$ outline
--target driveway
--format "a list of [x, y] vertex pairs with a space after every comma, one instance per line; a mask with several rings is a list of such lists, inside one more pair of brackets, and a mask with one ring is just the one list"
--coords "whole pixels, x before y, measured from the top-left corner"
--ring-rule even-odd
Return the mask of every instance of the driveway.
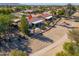
[[[63, 37], [56, 42], [48, 46], [43, 49], [42, 49], [35, 53], [29, 55], [32, 56], [46, 56], [53, 55], [54, 54], [54, 56], [57, 52], [61, 51], [61, 46], [65, 41], [66, 43], [67, 35], [66, 33]], [[53, 53], [53, 52], [54, 52], [55, 53]]]
[[[64, 36], [67, 31], [67, 29], [60, 26], [56, 26], [56, 28], [52, 28], [52, 29], [42, 34], [44, 35], [40, 37], [39, 35], [36, 37], [31, 39], [30, 41], [30, 45], [29, 46], [31, 47], [32, 51], [32, 53], [38, 52], [40, 50], [52, 44], [57, 41], [63, 37], [63, 34]], [[45, 38], [46, 38], [46, 39], [45, 40]], [[51, 42], [52, 41], [54, 42]]]

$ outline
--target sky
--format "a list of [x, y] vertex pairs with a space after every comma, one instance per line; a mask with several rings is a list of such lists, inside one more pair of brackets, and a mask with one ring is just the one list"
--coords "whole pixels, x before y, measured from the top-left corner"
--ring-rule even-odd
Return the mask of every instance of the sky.
[[79, 0], [0, 0], [0, 3], [79, 3]]
[[[57, 6], [62, 5], [67, 5], [69, 3], [0, 3], [0, 5], [59, 5]], [[79, 3], [70, 3], [73, 5], [79, 5]]]
[[[69, 3], [22, 3], [20, 4], [31, 5], [67, 5]], [[70, 3], [73, 5], [79, 5], [79, 3]]]

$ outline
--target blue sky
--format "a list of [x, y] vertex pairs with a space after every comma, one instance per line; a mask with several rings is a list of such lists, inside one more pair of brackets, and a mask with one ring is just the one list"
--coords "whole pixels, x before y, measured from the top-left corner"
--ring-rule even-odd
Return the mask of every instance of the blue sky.
[[[31, 5], [67, 5], [69, 3], [22, 3], [20, 4]], [[70, 3], [73, 5], [79, 5], [79, 3]]]
[[[10, 5], [15, 4], [19, 4], [30, 5], [67, 5], [69, 3], [0, 3], [0, 5], [4, 4], [2, 5], [8, 4], [12, 4]], [[73, 5], [79, 5], [79, 3], [70, 3]]]

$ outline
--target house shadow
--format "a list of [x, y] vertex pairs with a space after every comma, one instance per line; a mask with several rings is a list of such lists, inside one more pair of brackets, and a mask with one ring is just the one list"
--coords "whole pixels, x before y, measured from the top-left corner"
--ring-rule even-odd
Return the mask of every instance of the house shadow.
[[47, 37], [42, 34], [34, 34], [30, 36], [32, 37], [30, 38], [34, 38], [39, 40], [43, 42], [48, 42], [53, 43], [53, 40]]

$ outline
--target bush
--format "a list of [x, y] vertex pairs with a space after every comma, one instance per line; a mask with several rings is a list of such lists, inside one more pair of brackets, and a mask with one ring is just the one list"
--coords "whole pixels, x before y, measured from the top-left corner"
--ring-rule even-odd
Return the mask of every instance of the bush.
[[73, 29], [71, 30], [70, 30], [68, 34], [68, 38], [71, 39], [72, 42], [72, 40], [78, 43], [79, 41], [79, 29]]
[[9, 26], [11, 23], [12, 16], [10, 15], [0, 14], [0, 33], [2, 33], [9, 30]]
[[46, 26], [44, 25], [40, 27], [42, 28], [41, 29], [45, 30], [46, 28]]
[[68, 55], [64, 52], [62, 51], [58, 53], [57, 52], [56, 56], [66, 56]]
[[74, 52], [73, 43], [67, 42], [65, 44], [64, 42], [63, 49], [67, 52], [73, 54]]
[[12, 51], [8, 54], [11, 56], [27, 56], [27, 53], [24, 51], [19, 50], [15, 49], [16, 50], [10, 50]]

